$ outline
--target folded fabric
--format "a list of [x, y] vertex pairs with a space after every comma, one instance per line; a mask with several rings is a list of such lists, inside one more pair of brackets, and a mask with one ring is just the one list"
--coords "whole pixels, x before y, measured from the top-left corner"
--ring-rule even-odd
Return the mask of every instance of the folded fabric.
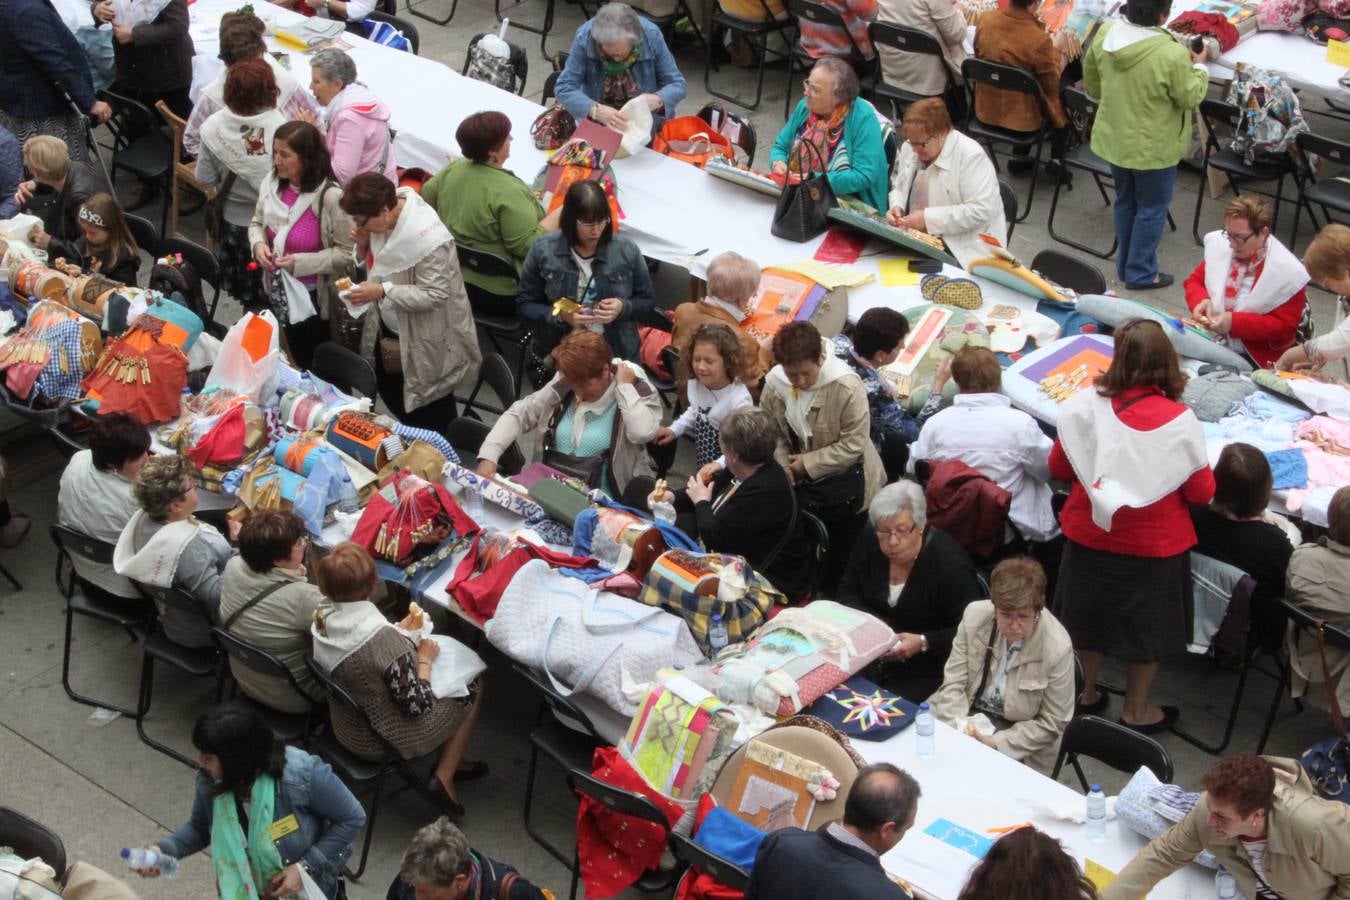
[[1273, 479], [1273, 489], [1278, 490], [1293, 488], [1302, 488], [1308, 486], [1308, 463], [1303, 451], [1298, 449], [1269, 451], [1265, 454], [1271, 470]]
[[520, 568], [533, 559], [541, 559], [555, 568], [583, 568], [591, 566], [595, 560], [582, 556], [574, 556], [536, 545], [527, 541], [516, 541], [506, 554], [485, 566], [483, 557], [484, 545], [489, 536], [501, 533], [483, 533], [475, 536], [468, 552], [460, 562], [446, 588], [447, 594], [453, 598], [470, 617], [481, 624], [494, 616], [502, 595]]
[[712, 853], [738, 866], [748, 872], [752, 869], [757, 851], [767, 834], [739, 818], [723, 807], [709, 793], [700, 799], [697, 829], [692, 837], [695, 843]]
[[917, 705], [891, 692], [885, 690], [861, 676], [853, 676], [838, 687], [827, 692], [802, 712], [822, 719], [851, 738], [872, 741], [884, 741], [908, 727], [914, 721]]
[[1203, 422], [1216, 422], [1229, 415], [1235, 406], [1250, 394], [1258, 390], [1257, 386], [1249, 379], [1223, 368], [1204, 372], [1188, 380], [1181, 399], [1196, 415]]
[[1299, 424], [1294, 431], [1298, 438], [1314, 444], [1329, 453], [1350, 454], [1350, 422], [1319, 415]]

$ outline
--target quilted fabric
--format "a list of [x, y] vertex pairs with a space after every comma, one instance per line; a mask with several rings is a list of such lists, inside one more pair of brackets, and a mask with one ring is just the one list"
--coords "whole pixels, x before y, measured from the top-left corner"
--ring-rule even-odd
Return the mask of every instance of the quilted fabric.
[[730, 708], [686, 678], [675, 676], [648, 689], [619, 749], [649, 783], [667, 796], [681, 800], [697, 798], [708, 791], [722, 765], [731, 754], [738, 723]]

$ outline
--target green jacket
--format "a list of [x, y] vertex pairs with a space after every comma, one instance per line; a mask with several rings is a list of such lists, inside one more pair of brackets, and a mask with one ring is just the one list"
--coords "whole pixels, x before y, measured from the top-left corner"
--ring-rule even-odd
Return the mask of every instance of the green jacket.
[[1175, 167], [1188, 149], [1192, 140], [1191, 112], [1203, 100], [1208, 88], [1208, 73], [1193, 65], [1188, 52], [1171, 34], [1160, 28], [1147, 29], [1155, 34], [1117, 47], [1123, 34], [1111, 41], [1111, 33], [1118, 28], [1138, 28], [1124, 23], [1105, 24], [1090, 45], [1084, 61], [1084, 84], [1087, 93], [1101, 101], [1093, 128], [1090, 148], [1105, 160], [1124, 169], [1153, 170]]
[[[519, 271], [534, 241], [545, 232], [538, 224], [545, 212], [529, 186], [513, 173], [505, 169], [460, 158], [451, 163], [422, 186], [421, 197], [434, 208], [457, 242], [481, 250], [494, 253], [512, 260]], [[465, 269], [464, 281], [485, 291], [514, 298], [517, 289], [516, 280], [504, 277], [481, 277]]]
[[[875, 108], [867, 101], [858, 97], [845, 117], [843, 139], [848, 155], [848, 168], [833, 168], [837, 160], [831, 160], [831, 169], [827, 177], [833, 192], [840, 197], [855, 197], [882, 213], [886, 210], [890, 175], [887, 163], [882, 131]], [[793, 114], [779, 134], [771, 152], [771, 162], [786, 162], [793, 142], [802, 130], [809, 113], [803, 98], [798, 104]]]

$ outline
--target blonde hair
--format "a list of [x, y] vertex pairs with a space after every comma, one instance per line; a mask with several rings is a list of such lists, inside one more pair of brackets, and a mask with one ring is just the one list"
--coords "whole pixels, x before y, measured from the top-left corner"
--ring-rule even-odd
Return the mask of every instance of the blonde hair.
[[1225, 219], [1239, 219], [1246, 220], [1253, 232], [1258, 233], [1271, 226], [1271, 209], [1264, 199], [1250, 195], [1243, 195], [1235, 198], [1226, 205], [1224, 213]]
[[990, 577], [990, 595], [995, 608], [1006, 613], [1027, 609], [1039, 612], [1045, 607], [1047, 581], [1046, 575], [1040, 563], [1028, 556], [1018, 556], [1003, 560], [993, 570]]
[[198, 477], [197, 470], [191, 461], [184, 457], [174, 455], [152, 456], [138, 472], [133, 487], [133, 497], [149, 518], [157, 522], [164, 522], [168, 517], [171, 505], [184, 497]]
[[1305, 252], [1304, 265], [1313, 280], [1322, 284], [1329, 280], [1341, 279], [1350, 273], [1350, 227], [1339, 223], [1326, 225], [1314, 238]]
[[729, 251], [718, 255], [710, 261], [707, 270], [707, 285], [708, 295], [735, 305], [740, 305], [754, 295], [758, 289], [761, 279], [761, 268], [756, 262], [733, 251]]
[[67, 145], [58, 138], [46, 135], [37, 135], [25, 141], [22, 152], [24, 164], [37, 179], [45, 182], [62, 180], [69, 174], [71, 162]]

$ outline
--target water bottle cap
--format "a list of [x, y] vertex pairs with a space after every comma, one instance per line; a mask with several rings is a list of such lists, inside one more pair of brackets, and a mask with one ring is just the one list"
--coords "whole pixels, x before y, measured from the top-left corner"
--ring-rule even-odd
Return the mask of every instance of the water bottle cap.
[[928, 702], [922, 702], [919, 707], [920, 711], [926, 711], [930, 710], [930, 706]]
[[713, 615], [712, 620], [715, 622], [722, 622], [722, 614], [718, 613]]
[[123, 848], [120, 854], [122, 859], [126, 859], [130, 857], [131, 853], [131, 848]]
[[1095, 783], [1091, 785], [1090, 791], [1093, 793], [1100, 793], [1101, 789], [1100, 785]]

